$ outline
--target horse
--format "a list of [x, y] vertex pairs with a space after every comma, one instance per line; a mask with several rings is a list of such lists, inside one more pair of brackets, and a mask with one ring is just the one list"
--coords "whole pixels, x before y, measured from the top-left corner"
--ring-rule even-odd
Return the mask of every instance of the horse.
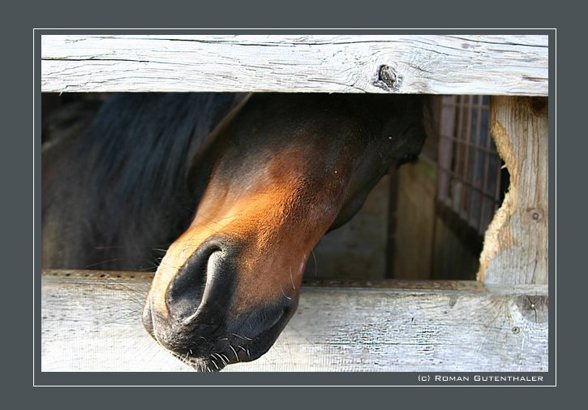
[[[160, 93], [123, 93], [113, 95], [84, 117], [60, 122], [83, 124], [59, 137], [52, 137], [43, 149], [43, 268], [134, 270], [156, 270], [141, 317], [146, 331], [165, 349], [198, 371], [219, 371], [229, 364], [255, 360], [269, 350], [296, 310], [303, 273], [311, 251], [326, 233], [346, 223], [360, 208], [370, 190], [390, 168], [417, 158], [425, 138], [423, 97], [415, 95]], [[158, 263], [158, 252], [166, 252]]]

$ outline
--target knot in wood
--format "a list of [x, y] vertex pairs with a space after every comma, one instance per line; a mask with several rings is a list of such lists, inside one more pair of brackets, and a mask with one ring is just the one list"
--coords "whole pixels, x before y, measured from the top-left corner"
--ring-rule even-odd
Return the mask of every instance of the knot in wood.
[[399, 75], [394, 68], [384, 64], [379, 67], [378, 72], [377, 79], [374, 83], [374, 85], [388, 91], [395, 91], [399, 89], [401, 84], [402, 79]]
[[520, 296], [515, 301], [518, 309], [525, 319], [533, 323], [543, 323], [548, 321], [548, 296]]
[[531, 220], [534, 222], [539, 222], [543, 220], [543, 212], [541, 209], [535, 208], [531, 208], [527, 210]]

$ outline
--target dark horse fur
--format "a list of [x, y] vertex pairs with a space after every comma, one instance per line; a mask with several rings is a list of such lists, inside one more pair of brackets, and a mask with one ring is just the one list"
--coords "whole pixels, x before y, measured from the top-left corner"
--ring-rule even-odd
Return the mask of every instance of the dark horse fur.
[[111, 96], [94, 114], [91, 109], [84, 118], [68, 122], [67, 131], [56, 132], [43, 149], [43, 268], [157, 270], [142, 317], [147, 331], [166, 349], [199, 370], [218, 370], [228, 364], [256, 359], [268, 350], [296, 309], [302, 274], [310, 251], [325, 233], [345, 223], [357, 212], [369, 191], [391, 166], [417, 157], [424, 139], [423, 102], [419, 96], [289, 94], [120, 94]]

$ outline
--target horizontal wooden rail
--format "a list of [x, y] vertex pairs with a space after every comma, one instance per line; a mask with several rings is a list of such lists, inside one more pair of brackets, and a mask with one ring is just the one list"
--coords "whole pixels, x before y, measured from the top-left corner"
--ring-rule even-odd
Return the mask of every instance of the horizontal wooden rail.
[[[371, 287], [340, 287], [306, 286], [302, 288], [299, 308], [281, 336], [269, 352], [257, 361], [229, 366], [224, 371], [523, 371], [548, 371], [548, 345], [547, 298], [542, 287], [534, 287], [540, 291], [527, 293], [488, 290], [475, 282], [425, 282], [387, 281], [371, 283]], [[192, 370], [161, 349], [147, 334], [141, 325], [140, 314], [152, 275], [147, 273], [47, 271], [42, 274], [42, 371], [188, 371]]]
[[42, 92], [193, 91], [230, 92], [298, 92], [473, 94], [546, 96], [548, 92], [548, 35], [540, 35], [92, 35], [47, 35], [42, 35]]

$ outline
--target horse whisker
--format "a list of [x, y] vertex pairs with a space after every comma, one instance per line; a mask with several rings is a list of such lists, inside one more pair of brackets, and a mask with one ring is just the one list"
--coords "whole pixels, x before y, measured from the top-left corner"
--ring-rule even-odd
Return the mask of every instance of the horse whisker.
[[86, 264], [84, 268], [86, 269], [92, 267], [98, 266], [104, 264], [112, 262], [115, 262], [119, 260], [118, 258], [112, 258], [114, 259], [103, 260], [103, 261], [92, 264], [87, 265]]
[[215, 359], [211, 360], [212, 364], [214, 365], [217, 370], [220, 370], [218, 366], [214, 360]]
[[225, 359], [218, 353], [213, 353], [212, 355], [223, 363], [223, 365], [227, 365], [228, 363], [229, 362], [225, 363]]
[[226, 364], [225, 365], [229, 363], [225, 363], [222, 356], [221, 355], [217, 353], [214, 353], [212, 354], [216, 356], [214, 357], [218, 357], [220, 361], [224, 363], [222, 364]]
[[280, 284], [280, 288], [283, 295], [287, 300], [291, 300], [292, 298], [286, 295], [282, 287], [281, 286]]
[[237, 360], [238, 361], [239, 361], [239, 357], [236, 351], [232, 346], [232, 345], [229, 344], [229, 346], [234, 353]]
[[240, 338], [244, 340], [246, 340], [251, 341], [252, 339], [245, 336], [240, 335], [235, 333], [232, 333], [233, 336]]
[[224, 363], [227, 364], [228, 366], [229, 362], [228, 356], [227, 356], [223, 354], [221, 354], [221, 358], [222, 357], [224, 358], [226, 362]]
[[292, 272], [292, 269], [290, 265], [290, 280], [292, 285], [292, 289], [295, 290], [296, 290], [296, 288], [294, 284]]
[[317, 260], [314, 251], [315, 250], [311, 250], [311, 254], [312, 254], [314, 260], [314, 264], [315, 268], [314, 275], [316, 278], [318, 275], [318, 265]]

